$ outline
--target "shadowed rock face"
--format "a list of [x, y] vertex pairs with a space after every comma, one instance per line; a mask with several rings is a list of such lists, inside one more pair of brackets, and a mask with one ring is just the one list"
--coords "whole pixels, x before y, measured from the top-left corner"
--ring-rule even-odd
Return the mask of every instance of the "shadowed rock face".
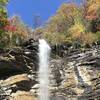
[[55, 96], [51, 96], [50, 99], [51, 100], [66, 100], [66, 98], [62, 96], [61, 96], [53, 95]]
[[2, 52], [4, 52], [0, 54], [0, 78], [3, 79], [1, 78], [6, 78], [10, 76], [19, 74], [24, 73], [29, 73], [31, 69], [34, 70], [38, 70], [38, 60], [37, 51], [32, 50], [25, 48], [24, 49], [20, 48], [14, 48], [11, 50], [7, 50], [6, 52], [0, 51]]
[[[82, 51], [78, 49], [79, 50], [74, 50], [68, 51], [66, 48], [64, 51], [64, 57], [54, 57], [55, 55], [54, 53], [53, 57], [55, 58], [51, 58], [50, 63], [50, 84], [49, 89], [51, 94], [50, 99], [51, 100], [99, 100], [100, 98], [100, 48], [98, 47], [94, 48], [92, 48]], [[38, 54], [38, 43], [35, 44], [31, 42], [31, 44], [25, 45], [21, 48], [14, 48], [10, 50], [0, 50], [0, 97], [1, 98], [12, 96], [12, 97], [14, 97], [9, 100], [23, 100], [26, 98], [28, 98], [28, 100], [37, 100], [38, 94], [38, 90], [39, 86], [37, 74], [38, 72], [38, 57], [37, 52]]]

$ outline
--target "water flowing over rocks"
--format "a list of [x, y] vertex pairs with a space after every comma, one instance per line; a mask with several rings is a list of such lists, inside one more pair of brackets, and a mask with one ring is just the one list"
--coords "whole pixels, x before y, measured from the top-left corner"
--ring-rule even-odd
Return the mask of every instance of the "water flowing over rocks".
[[[50, 91], [50, 100], [100, 100], [100, 48], [98, 45], [97, 47], [83, 50], [75, 49], [70, 49], [70, 47], [67, 48], [67, 47], [57, 53], [55, 55], [56, 49], [52, 48], [53, 52], [52, 50], [53, 56], [51, 53], [51, 55], [50, 64], [49, 69], [50, 67], [50, 86], [48, 87]], [[37, 100], [38, 95], [39, 91], [38, 74], [38, 47], [38, 42], [31, 41], [31, 43], [26, 43], [20, 48], [14, 48], [6, 50], [0, 50], [0, 100]], [[63, 55], [60, 55], [62, 51]]]

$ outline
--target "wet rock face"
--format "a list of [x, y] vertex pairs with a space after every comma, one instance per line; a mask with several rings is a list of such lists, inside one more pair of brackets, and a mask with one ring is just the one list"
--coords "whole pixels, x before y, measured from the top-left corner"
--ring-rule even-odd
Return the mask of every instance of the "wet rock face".
[[[50, 100], [99, 100], [100, 98], [100, 48], [91, 48], [93, 49], [84, 50], [84, 52], [83, 52], [80, 50], [71, 50], [70, 52], [66, 50], [65, 48], [64, 54], [64, 58], [59, 57], [59, 59], [55, 57], [56, 58], [51, 58], [50, 63], [50, 84], [49, 88], [50, 92]], [[33, 44], [32, 40], [31, 43], [32, 44], [25, 45], [21, 48], [14, 48], [11, 50], [1, 50], [0, 53], [0, 100], [5, 100], [3, 99], [8, 98], [8, 100], [38, 100], [37, 98], [39, 94], [38, 95], [39, 90], [38, 75], [37, 76], [38, 70], [38, 53], [37, 55], [38, 49], [37, 44]]]

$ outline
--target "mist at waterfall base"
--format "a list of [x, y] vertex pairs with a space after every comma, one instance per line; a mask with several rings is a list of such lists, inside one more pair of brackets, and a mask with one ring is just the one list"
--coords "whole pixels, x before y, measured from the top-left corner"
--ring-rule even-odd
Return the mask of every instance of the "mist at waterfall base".
[[39, 85], [40, 83], [39, 91], [39, 95], [38, 100], [49, 100], [49, 87], [48, 89], [49, 85], [49, 58], [51, 49], [47, 42], [43, 39], [39, 39], [39, 76], [38, 74], [39, 80]]

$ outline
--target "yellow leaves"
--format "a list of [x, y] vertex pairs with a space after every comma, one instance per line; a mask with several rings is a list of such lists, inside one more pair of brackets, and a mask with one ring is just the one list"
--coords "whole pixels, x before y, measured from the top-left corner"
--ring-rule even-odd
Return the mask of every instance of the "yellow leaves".
[[74, 4], [70, 4], [64, 3], [58, 10], [56, 14], [57, 15], [52, 16], [49, 21], [47, 27], [48, 32], [57, 33], [62, 33], [66, 34], [68, 29], [74, 24], [74, 20], [78, 19], [76, 18], [80, 16], [80, 13], [77, 6]]
[[73, 38], [79, 38], [80, 37], [83, 32], [84, 34], [85, 28], [82, 24], [76, 24], [68, 30], [70, 31], [69, 32]]
[[69, 29], [70, 37], [74, 40], [78, 41], [84, 44], [89, 44], [93, 43], [96, 39], [96, 35], [92, 33], [88, 32], [90, 33], [84, 32], [86, 31], [84, 25], [80, 24], [75, 24], [74, 26]]
[[54, 15], [56, 16], [51, 17], [47, 25], [46, 26], [46, 30], [47, 28], [48, 32], [55, 33], [62, 33], [66, 34], [67, 33], [67, 29], [73, 24], [73, 20], [71, 19], [67, 19], [58, 14]]
[[96, 32], [97, 41], [98, 39], [100, 42], [100, 31]]
[[45, 39], [49, 42], [53, 44], [60, 43], [64, 43], [66, 39], [65, 35], [62, 34], [52, 33], [45, 32], [44, 35]]
[[54, 15], [56, 16], [51, 17], [47, 26], [47, 30], [51, 32], [57, 32], [58, 28], [57, 30], [57, 27], [61, 20], [61, 17], [58, 15]]
[[91, 33], [86, 33], [83, 35], [82, 35], [84, 43], [87, 44], [92, 44], [96, 39], [96, 35], [90, 32]]
[[77, 7], [75, 4], [70, 4], [64, 3], [59, 9], [57, 12], [59, 14], [64, 17], [69, 18], [72, 16], [74, 16], [77, 10], [76, 11]]

